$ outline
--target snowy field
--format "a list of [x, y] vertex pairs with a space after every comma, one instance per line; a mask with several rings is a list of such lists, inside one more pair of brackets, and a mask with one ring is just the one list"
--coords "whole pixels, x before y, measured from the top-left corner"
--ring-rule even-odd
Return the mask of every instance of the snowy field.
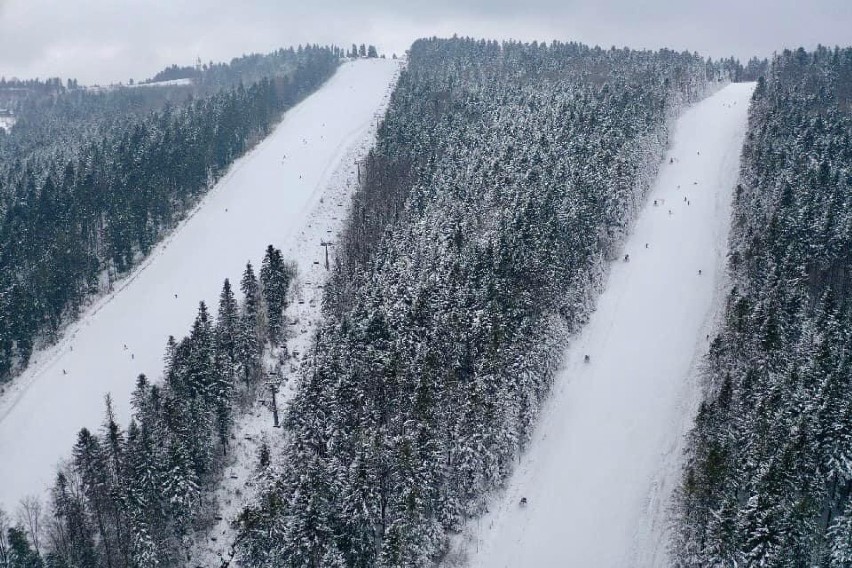
[[125, 84], [121, 83], [109, 85], [95, 85], [83, 86], [82, 88], [89, 92], [98, 93], [110, 92], [124, 88], [141, 88], [148, 87], [152, 88], [163, 87], [189, 86], [193, 84], [192, 78], [182, 78], [163, 81], [141, 83]]
[[17, 119], [13, 117], [0, 117], [0, 129], [8, 131], [13, 127]]
[[[288, 112], [273, 133], [249, 154], [238, 161], [183, 224], [129, 277], [116, 284], [115, 292], [93, 305], [79, 322], [70, 326], [60, 344], [34, 355], [31, 367], [0, 396], [0, 506], [12, 512], [22, 496], [44, 492], [55, 476], [55, 465], [69, 454], [80, 427], [99, 428], [102, 421], [105, 393], [111, 392], [120, 422], [129, 420], [129, 398], [139, 373], [160, 378], [167, 336], [185, 336], [195, 316], [199, 300], [205, 300], [214, 314], [222, 282], [227, 276], [237, 288], [246, 261], [251, 260], [258, 271], [265, 246], [272, 243], [297, 261], [300, 269], [324, 266], [320, 235], [332, 238], [324, 224], [343, 217], [346, 204], [336, 180], [355, 147], [363, 147], [364, 140], [371, 137], [398, 70], [398, 62], [372, 59], [345, 63], [319, 91]], [[302, 278], [304, 291], [314, 277]]]
[[629, 254], [629, 263], [619, 259], [611, 268], [608, 283], [588, 324], [566, 350], [564, 363], [531, 444], [504, 492], [495, 498], [488, 515], [470, 524], [459, 543], [476, 568], [666, 566], [666, 506], [679, 477], [683, 436], [693, 416], [699, 391], [695, 371], [708, 346], [707, 338], [724, 295], [725, 260], [732, 191], [735, 184], [753, 84], [732, 84], [687, 110], [676, 123], [672, 144], [653, 189], [621, 256]]
[[135, 83], [132, 85], [125, 85], [128, 87], [157, 87], [180, 86], [186, 86], [194, 84], [191, 78], [179, 78], [181, 79], [176, 79], [161, 81], [139, 83]]

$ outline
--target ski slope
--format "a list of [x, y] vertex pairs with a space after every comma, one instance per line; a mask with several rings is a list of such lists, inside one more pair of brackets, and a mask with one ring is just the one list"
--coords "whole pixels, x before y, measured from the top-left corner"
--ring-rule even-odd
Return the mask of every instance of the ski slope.
[[681, 442], [694, 413], [697, 396], [696, 366], [708, 348], [707, 338], [723, 294], [730, 204], [739, 169], [739, 160], [753, 84], [732, 84], [687, 110], [676, 122], [672, 143], [649, 197], [621, 254], [629, 254], [629, 263], [619, 259], [612, 265], [607, 285], [587, 325], [568, 347], [552, 393], [529, 449], [503, 492], [495, 498], [488, 515], [472, 523], [460, 544], [474, 568], [666, 566], [667, 504], [680, 475]]
[[[347, 205], [358, 186], [358, 163], [362, 163], [375, 143], [377, 123], [373, 123], [350, 149], [324, 185], [322, 196], [302, 221], [302, 229], [287, 244], [283, 251], [284, 257], [297, 263], [297, 273], [291, 288], [292, 299], [285, 311], [287, 326], [285, 330], [287, 358], [281, 368], [277, 404], [281, 416], [285, 415], [296, 392], [302, 366], [306, 360], [322, 317], [321, 311], [323, 291], [330, 273], [326, 265], [325, 250], [316, 243], [335, 241], [343, 229], [349, 213]], [[269, 390], [264, 389], [250, 407], [236, 419], [232, 431], [232, 440], [215, 496], [217, 506], [216, 519], [212, 525], [196, 533], [187, 566], [225, 566], [232, 561], [236, 552], [234, 546], [238, 536], [234, 523], [248, 504], [256, 502], [258, 485], [258, 462], [261, 445], [265, 443], [272, 448], [283, 431], [274, 426]], [[376, 113], [384, 116], [390, 96], [381, 101]], [[333, 266], [336, 256], [335, 245], [329, 247], [329, 266]], [[280, 465], [281, 452], [272, 452], [271, 460]], [[268, 351], [265, 355], [268, 361], [274, 359]]]
[[[55, 477], [55, 464], [69, 455], [80, 427], [99, 428], [102, 421], [105, 394], [110, 391], [119, 421], [125, 425], [130, 415], [130, 396], [139, 373], [158, 378], [162, 372], [164, 351], [168, 335], [183, 336], [188, 332], [201, 299], [215, 312], [222, 283], [228, 277], [236, 288], [248, 259], [258, 271], [265, 247], [272, 242], [287, 254], [299, 254], [298, 264], [320, 262], [324, 251], [319, 242], [308, 242], [302, 237], [316, 233], [322, 220], [308, 215], [319, 209], [337, 206], [342, 217], [346, 205], [339, 194], [327, 194], [326, 189], [351, 155], [351, 148], [373, 134], [379, 111], [383, 109], [400, 65], [395, 61], [372, 59], [345, 63], [322, 88], [288, 112], [268, 138], [235, 164], [190, 216], [131, 276], [116, 284], [115, 291], [92, 306], [80, 321], [70, 326], [60, 344], [34, 355], [30, 368], [0, 398], [0, 507], [13, 512], [22, 496], [44, 492]], [[338, 202], [325, 201], [336, 196]]]

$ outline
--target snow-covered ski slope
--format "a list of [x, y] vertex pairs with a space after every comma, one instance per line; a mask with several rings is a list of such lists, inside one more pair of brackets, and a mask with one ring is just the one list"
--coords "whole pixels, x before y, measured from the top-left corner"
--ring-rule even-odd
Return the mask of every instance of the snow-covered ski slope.
[[[69, 327], [64, 340], [54, 347], [36, 354], [29, 370], [17, 379], [0, 399], [0, 506], [12, 512], [21, 497], [45, 491], [55, 474], [55, 465], [69, 454], [80, 427], [99, 428], [102, 421], [105, 393], [111, 392], [118, 417], [125, 425], [129, 417], [129, 399], [139, 372], [159, 379], [168, 335], [185, 336], [196, 314], [199, 300], [205, 300], [214, 315], [223, 279], [230, 278], [236, 289], [246, 262], [251, 259], [257, 271], [266, 245], [272, 243], [287, 252], [310, 221], [306, 216], [319, 205], [325, 187], [353, 146], [370, 132], [399, 68], [397, 61], [363, 60], [344, 64], [323, 87], [289, 112], [268, 138], [236, 163], [191, 215], [130, 277], [118, 283], [113, 294], [96, 303], [78, 322]], [[316, 261], [321, 259], [323, 249], [315, 242]]]
[[528, 451], [506, 488], [492, 503], [490, 513], [472, 524], [462, 542], [473, 566], [486, 568], [666, 566], [666, 507], [679, 475], [683, 434], [693, 417], [697, 395], [696, 366], [708, 348], [707, 339], [722, 295], [732, 192], [736, 182], [752, 84], [732, 84], [687, 110], [676, 122], [672, 143], [646, 205], [622, 251], [630, 260], [618, 259], [611, 268], [606, 287], [587, 325], [568, 347], [551, 396]]

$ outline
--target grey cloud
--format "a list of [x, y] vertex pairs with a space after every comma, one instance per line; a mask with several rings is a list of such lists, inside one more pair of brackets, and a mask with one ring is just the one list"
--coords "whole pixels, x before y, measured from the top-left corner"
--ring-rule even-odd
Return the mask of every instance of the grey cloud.
[[243, 1], [231, 0], [0, 0], [0, 76], [74, 76], [87, 83], [146, 78], [170, 63], [188, 64], [196, 60], [226, 60], [239, 54], [306, 42], [347, 44], [371, 41], [387, 52], [402, 52], [415, 37], [458, 34], [498, 38], [576, 40], [604, 46], [687, 49], [717, 57], [731, 55], [746, 58], [800, 45], [848, 43], [852, 26], [852, 3], [847, 0], [817, 0], [806, 3], [796, 0], [709, 0], [701, 3], [682, 0], [443, 0], [404, 2], [397, 0]]

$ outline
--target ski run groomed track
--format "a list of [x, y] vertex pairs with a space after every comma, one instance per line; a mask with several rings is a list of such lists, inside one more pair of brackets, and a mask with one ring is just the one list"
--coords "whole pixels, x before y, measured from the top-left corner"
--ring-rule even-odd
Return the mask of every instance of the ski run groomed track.
[[[305, 243], [301, 236], [318, 233], [310, 222], [339, 221], [346, 213], [346, 202], [321, 204], [327, 187], [341, 168], [355, 166], [341, 163], [352, 156], [350, 149], [373, 131], [399, 68], [396, 61], [368, 60], [345, 63], [318, 91], [289, 111], [268, 138], [236, 163], [193, 212], [129, 277], [116, 283], [114, 292], [97, 302], [67, 330], [61, 343], [34, 355], [30, 368], [0, 395], [0, 507], [13, 514], [20, 499], [28, 495], [42, 496], [55, 476], [57, 462], [68, 457], [81, 427], [99, 430], [104, 414], [104, 394], [110, 392], [119, 422], [126, 426], [130, 412], [130, 395], [141, 372], [156, 380], [161, 377], [167, 336], [186, 336], [203, 299], [214, 317], [223, 280], [229, 278], [236, 291], [246, 262], [250, 260], [258, 272], [266, 244], [274, 244], [296, 261], [300, 271], [324, 258], [320, 242]], [[328, 211], [337, 210], [318, 218], [310, 214], [319, 208]]]
[[696, 374], [723, 295], [730, 205], [737, 176], [753, 84], [732, 84], [685, 111], [676, 122], [672, 142], [644, 208], [618, 260], [612, 265], [607, 284], [588, 323], [568, 347], [549, 400], [530, 445], [507, 486], [490, 504], [490, 513], [470, 523], [458, 543], [474, 568], [583, 567], [609, 568], [667, 566], [666, 545], [669, 498], [679, 479], [684, 434], [690, 425], [699, 393]]

